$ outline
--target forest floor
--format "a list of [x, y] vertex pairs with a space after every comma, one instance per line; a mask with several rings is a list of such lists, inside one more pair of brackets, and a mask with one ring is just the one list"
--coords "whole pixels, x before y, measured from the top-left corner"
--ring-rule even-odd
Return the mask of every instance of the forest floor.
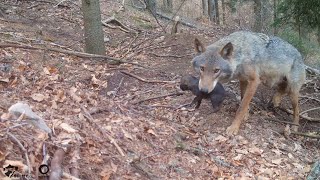
[[[66, 1], [59, 5], [45, 1], [11, 1], [0, 3], [5, 13], [0, 19], [0, 44], [43, 47], [48, 50], [36, 50], [12, 47], [0, 48], [0, 116], [0, 166], [5, 167], [10, 163], [19, 167], [19, 171], [25, 174], [28, 164], [24, 155], [27, 152], [30, 162], [31, 174], [35, 177], [39, 175], [38, 168], [43, 162], [44, 157], [43, 150], [52, 158], [59, 147], [66, 147], [66, 153], [63, 159], [63, 171], [65, 175], [74, 174], [74, 170], [79, 169], [79, 179], [272, 179], [304, 179], [309, 173], [312, 166], [320, 157], [320, 139], [294, 135], [284, 135], [287, 122], [292, 122], [292, 116], [279, 109], [272, 111], [265, 107], [274, 91], [260, 86], [251, 104], [249, 120], [243, 123], [237, 136], [229, 137], [225, 134], [225, 129], [231, 124], [239, 104], [239, 85], [237, 81], [224, 84], [228, 95], [219, 111], [213, 114], [209, 101], [204, 100], [198, 110], [178, 107], [192, 101], [193, 97], [189, 92], [180, 93], [179, 82], [181, 76], [193, 73], [190, 61], [195, 54], [193, 46], [194, 37], [198, 37], [207, 45], [236, 30], [238, 27], [222, 27], [206, 24], [205, 19], [200, 25], [205, 28], [198, 29], [181, 26], [182, 32], [172, 35], [163, 33], [153, 17], [144, 12], [138, 11], [130, 7], [122, 8], [121, 4], [111, 1], [103, 1], [101, 5], [103, 21], [114, 14], [117, 19], [130, 28], [130, 32], [104, 27], [107, 55], [143, 65], [142, 67], [127, 63], [117, 64], [95, 59], [83, 58], [49, 50], [51, 48], [79, 51], [83, 51], [83, 33], [80, 3]], [[17, 119], [8, 114], [9, 107], [18, 102], [23, 102], [29, 105], [35, 113], [42, 117], [53, 132], [53, 137], [48, 138], [47, 134], [31, 125], [16, 126], [29, 121], [21, 117]], [[320, 98], [320, 77], [308, 74], [308, 82], [302, 88], [300, 102], [301, 112], [319, 106]], [[320, 122], [311, 122], [301, 118], [300, 132], [320, 132]], [[320, 118], [320, 110], [306, 112], [309, 117]], [[287, 96], [282, 102], [281, 108], [292, 109]], [[131, 76], [126, 71], [144, 79], [140, 80]], [[168, 21], [158, 20], [163, 25], [167, 25]], [[0, 173], [0, 179], [6, 178], [4, 174]], [[12, 136], [19, 140], [21, 145], [16, 142]]]

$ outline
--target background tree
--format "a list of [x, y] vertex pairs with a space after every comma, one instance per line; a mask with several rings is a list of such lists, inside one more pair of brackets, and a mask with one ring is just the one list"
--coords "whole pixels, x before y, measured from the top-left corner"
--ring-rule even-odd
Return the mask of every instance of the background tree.
[[261, 32], [262, 30], [262, 3], [261, 1], [263, 0], [254, 0], [254, 12], [255, 20], [253, 30], [256, 32]]
[[85, 51], [88, 53], [94, 54], [105, 55], [106, 52], [104, 42], [104, 35], [101, 22], [101, 17], [99, 0], [82, 0], [82, 8], [84, 20], [85, 42]]
[[302, 27], [317, 31], [318, 37], [318, 42], [320, 45], [320, 35], [319, 31], [320, 27], [320, 1], [318, 0], [310, 0], [306, 1], [296, 0], [282, 0], [279, 4], [279, 6], [277, 10], [278, 12], [278, 16], [275, 22], [275, 25], [278, 26], [285, 24], [290, 25], [294, 25], [299, 33], [300, 36], [306, 33], [302, 33], [301, 29]]

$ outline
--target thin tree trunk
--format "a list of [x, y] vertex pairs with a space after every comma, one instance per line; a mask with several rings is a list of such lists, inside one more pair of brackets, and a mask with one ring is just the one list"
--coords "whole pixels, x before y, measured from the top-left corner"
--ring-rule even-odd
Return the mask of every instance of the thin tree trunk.
[[214, 1], [215, 5], [215, 11], [216, 15], [215, 13], [215, 19], [217, 24], [220, 24], [220, 20], [219, 7], [219, 2], [218, 1], [220, 0], [214, 0], [215, 2]]
[[208, 0], [208, 13], [210, 21], [213, 21], [214, 13], [214, 5], [213, 1], [215, 0]]
[[85, 52], [93, 54], [104, 55], [106, 54], [105, 46], [104, 41], [104, 33], [102, 27], [101, 19], [100, 8], [99, 0], [82, 0], [82, 8], [84, 20], [85, 42]]
[[320, 44], [320, 25], [318, 25], [317, 39], [319, 46]]
[[203, 14], [204, 16], [208, 16], [209, 15], [208, 10], [209, 12], [208, 7], [208, 0], [202, 0], [202, 8]]
[[226, 9], [225, 0], [221, 0], [222, 8], [222, 17], [223, 25], [225, 25], [226, 21]]
[[[274, 13], [273, 12], [274, 15], [274, 23], [277, 18], [277, 0], [275, 0], [273, 1], [274, 11], [273, 9]], [[274, 35], [277, 35], [278, 33], [278, 29], [276, 25], [274, 27]]]
[[254, 26], [253, 28], [255, 32], [261, 32], [262, 30], [262, 16], [261, 18], [262, 10], [262, 4], [261, 0], [254, 0], [254, 7], [255, 21]]
[[151, 12], [154, 17], [157, 15], [156, 12], [156, 0], [145, 0], [146, 5], [148, 10]]

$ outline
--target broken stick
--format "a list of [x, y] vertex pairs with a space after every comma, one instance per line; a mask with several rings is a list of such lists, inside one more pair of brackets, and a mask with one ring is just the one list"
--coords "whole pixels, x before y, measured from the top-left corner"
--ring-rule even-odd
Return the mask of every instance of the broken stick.
[[135, 78], [143, 82], [150, 83], [176, 83], [176, 81], [168, 81], [154, 80], [147, 80], [131, 73], [124, 71], [119, 71], [122, 73]]
[[54, 154], [53, 158], [51, 162], [51, 171], [50, 175], [49, 180], [57, 180], [61, 179], [61, 178], [63, 174], [62, 167], [62, 163], [64, 159], [65, 151], [61, 148], [59, 148]]
[[184, 94], [183, 92], [173, 92], [175, 93], [164, 94], [166, 95], [161, 95], [157, 96], [144, 99], [141, 100], [133, 103], [133, 104], [137, 104], [147, 101], [160, 98], [172, 96], [178, 95], [177, 96]]

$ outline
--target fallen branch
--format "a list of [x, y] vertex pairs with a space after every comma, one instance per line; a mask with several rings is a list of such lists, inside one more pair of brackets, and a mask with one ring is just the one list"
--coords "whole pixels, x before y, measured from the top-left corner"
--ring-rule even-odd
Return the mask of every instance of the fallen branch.
[[[300, 117], [306, 120], [314, 122], [320, 122], [320, 118], [314, 118], [301, 114], [299, 114], [299, 118]], [[293, 115], [293, 111], [288, 109], [279, 107], [279, 109], [292, 115]]]
[[60, 180], [63, 174], [62, 167], [63, 159], [64, 161], [65, 151], [61, 148], [58, 148], [54, 154], [53, 158], [51, 162], [51, 171], [50, 175], [49, 180]]
[[24, 153], [26, 161], [28, 168], [28, 176], [31, 177], [31, 167], [27, 151], [21, 143], [14, 135], [9, 132], [7, 132], [7, 134], [11, 140], [18, 144], [18, 145], [20, 148]]
[[178, 95], [177, 96], [184, 94], [183, 92], [173, 92], [175, 93], [171, 93], [163, 95], [156, 96], [144, 99], [141, 100], [133, 103], [133, 104], [137, 104], [147, 101], [156, 99], [161, 98], [172, 96]]
[[320, 70], [313, 68], [309, 66], [305, 65], [306, 70], [307, 72], [319, 75], [320, 74]]
[[304, 111], [299, 114], [300, 115], [304, 114], [308, 112], [320, 109], [320, 107], [314, 107], [316, 108], [312, 108]]
[[118, 20], [113, 16], [104, 21], [102, 21], [102, 24], [107, 27], [114, 29], [116, 29], [117, 27], [113, 26], [110, 25], [110, 23], [117, 25], [119, 27], [117, 28], [127, 33], [129, 33], [133, 31], [128, 27], [126, 26]]
[[310, 99], [315, 101], [320, 102], [320, 100], [316, 98], [308, 96], [300, 96], [300, 98], [305, 98]]
[[61, 53], [72, 55], [83, 58], [99, 58], [101, 59], [114, 61], [118, 63], [125, 63], [134, 65], [142, 67], [148, 69], [148, 68], [144, 66], [137, 63], [129, 62], [125, 60], [107, 56], [92, 54], [80, 52], [67, 50], [60, 49], [48, 47], [36, 47], [28, 45], [7, 44], [0, 44], [0, 48], [7, 48], [9, 47], [26, 49], [39, 50], [48, 50]]
[[168, 81], [154, 80], [147, 80], [131, 73], [124, 71], [119, 71], [122, 73], [135, 78], [143, 82], [150, 83], [176, 83], [176, 81]]
[[154, 53], [150, 53], [152, 52], [148, 53], [157, 57], [169, 57], [178, 58], [182, 58], [190, 55], [192, 54], [181, 55], [183, 56], [175, 55], [161, 55]]
[[119, 146], [114, 138], [110, 135], [104, 132], [106, 131], [102, 130], [100, 126], [96, 124], [93, 118], [88, 111], [89, 110], [86, 110], [83, 106], [79, 104], [84, 113], [84, 117], [86, 117], [90, 123], [91, 124], [95, 126], [95, 127], [103, 136], [108, 138], [111, 144], [112, 143], [114, 145], [120, 154], [121, 156], [125, 156], [124, 152], [123, 151], [120, 146]]
[[[188, 22], [184, 21], [180, 19], [179, 22], [183, 25], [193, 28], [198, 28], [196, 26]], [[172, 18], [164, 14], [162, 14], [158, 12], [157, 11], [157, 15], [161, 17], [162, 18], [172, 21], [174, 21], [174, 18]]]
[[295, 132], [291, 132], [291, 134], [293, 134], [301, 136], [313, 138], [320, 139], [320, 135], [318, 135], [307, 133]]
[[284, 121], [279, 120], [270, 118], [271, 119], [266, 119], [268, 120], [277, 122], [285, 124], [291, 124], [289, 125], [299, 126], [299, 125], [292, 122]]

